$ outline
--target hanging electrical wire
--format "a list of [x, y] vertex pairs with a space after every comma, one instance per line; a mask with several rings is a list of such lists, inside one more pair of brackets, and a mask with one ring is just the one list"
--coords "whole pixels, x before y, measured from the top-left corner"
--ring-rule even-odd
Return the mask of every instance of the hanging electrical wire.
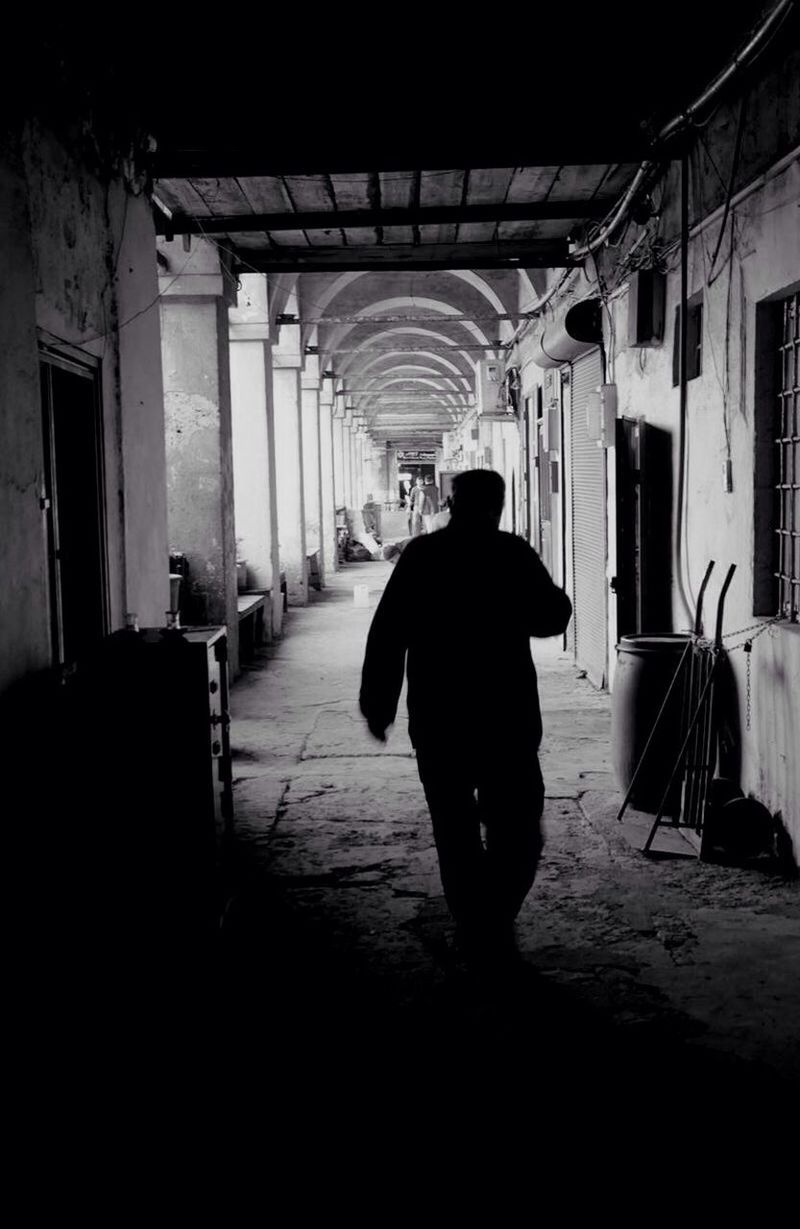
[[[746, 44], [693, 102], [660, 129], [653, 144], [656, 149], [662, 147], [684, 130], [693, 126], [695, 120], [741, 70], [749, 65], [765, 50], [794, 7], [795, 0], [779, 0]], [[642, 162], [622, 198], [591, 238], [572, 251], [574, 260], [582, 260], [602, 246], [626, 217], [634, 201], [658, 165], [658, 159], [652, 158]]]

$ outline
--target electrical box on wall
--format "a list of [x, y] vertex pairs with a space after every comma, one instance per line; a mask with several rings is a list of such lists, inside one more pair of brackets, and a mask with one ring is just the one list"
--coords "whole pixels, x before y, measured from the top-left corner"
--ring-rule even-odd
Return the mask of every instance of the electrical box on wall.
[[664, 331], [666, 279], [665, 275], [654, 269], [636, 271], [631, 275], [628, 286], [628, 345], [634, 347], [652, 345], [662, 342]]
[[561, 445], [560, 435], [561, 431], [561, 425], [560, 404], [556, 401], [544, 407], [541, 423], [541, 438], [543, 450], [558, 450]]
[[497, 414], [505, 416], [507, 412], [506, 408], [504, 383], [505, 373], [504, 365], [501, 361], [483, 360], [478, 363], [478, 406], [480, 414]]
[[586, 424], [588, 438], [596, 441], [599, 447], [608, 448], [615, 443], [617, 404], [617, 386], [613, 384], [604, 384], [588, 395], [586, 409]]

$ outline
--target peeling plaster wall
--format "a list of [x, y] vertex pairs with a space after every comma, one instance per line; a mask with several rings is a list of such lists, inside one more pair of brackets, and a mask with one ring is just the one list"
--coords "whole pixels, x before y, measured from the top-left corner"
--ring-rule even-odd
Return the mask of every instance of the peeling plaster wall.
[[20, 163], [13, 150], [1, 149], [0, 154], [0, 378], [0, 555], [3, 583], [0, 587], [0, 691], [26, 673], [48, 666], [51, 657], [47, 602], [47, 576], [43, 516], [38, 503], [44, 479], [32, 253], [28, 218], [26, 186]]
[[3, 632], [0, 654], [0, 688], [31, 670], [50, 664], [49, 615], [44, 524], [39, 505], [43, 476], [42, 434], [38, 366], [38, 336], [99, 361], [101, 390], [106, 494], [105, 518], [111, 627], [122, 626], [126, 610], [136, 610], [141, 622], [162, 622], [168, 591], [163, 411], [158, 324], [154, 234], [149, 204], [114, 177], [102, 184], [56, 137], [32, 122], [2, 157], [2, 330], [2, 465], [10, 484], [3, 483], [3, 574], [16, 580], [0, 598]]
[[[708, 559], [717, 563], [705, 600], [707, 630], [712, 630], [720, 583], [730, 562], [738, 567], [726, 602], [725, 629], [730, 631], [753, 624], [755, 343], [756, 306], [768, 298], [786, 292], [800, 281], [800, 167], [795, 161], [737, 206], [738, 250], [729, 270], [725, 263], [726, 238], [717, 267], [723, 270], [710, 287], [705, 282], [719, 232], [719, 219], [702, 230], [690, 244], [689, 293], [703, 291], [702, 374], [688, 384], [686, 507], [686, 568], [688, 589], [693, 603]], [[741, 650], [730, 656], [735, 682], [734, 720], [741, 733], [741, 786], [781, 816], [792, 837], [796, 858], [800, 848], [800, 627], [783, 624], [755, 639], [752, 657], [752, 729], [746, 730], [746, 662]], [[668, 277], [664, 344], [641, 350], [627, 347], [627, 292], [611, 302], [616, 340], [615, 370], [621, 416], [642, 417], [673, 434], [673, 470], [677, 475], [679, 389], [671, 387], [675, 308], [680, 295], [679, 269], [673, 268]], [[723, 468], [726, 456], [725, 415], [728, 425], [733, 476], [733, 492], [723, 490]], [[673, 618], [676, 629], [688, 627], [688, 619], [673, 582]], [[728, 315], [730, 328], [727, 363], [725, 337]]]
[[227, 306], [221, 297], [183, 299], [177, 296], [161, 300], [167, 458], [168, 519], [171, 548], [187, 554], [191, 580], [190, 620], [197, 623], [226, 624], [232, 673], [236, 672], [238, 633], [236, 587], [233, 476]]

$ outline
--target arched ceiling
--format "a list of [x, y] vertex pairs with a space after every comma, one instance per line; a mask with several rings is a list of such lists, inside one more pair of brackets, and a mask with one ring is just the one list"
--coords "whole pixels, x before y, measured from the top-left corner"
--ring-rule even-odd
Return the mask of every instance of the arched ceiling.
[[376, 442], [388, 441], [402, 431], [406, 437], [440, 440], [442, 432], [456, 426], [475, 404], [478, 363], [482, 358], [499, 357], [519, 318], [519, 302], [529, 291], [529, 283], [522, 284], [518, 271], [455, 270], [428, 272], [349, 272], [342, 275], [299, 274], [298, 297], [304, 344], [317, 352], [321, 369], [335, 379], [338, 400], [354, 411]]

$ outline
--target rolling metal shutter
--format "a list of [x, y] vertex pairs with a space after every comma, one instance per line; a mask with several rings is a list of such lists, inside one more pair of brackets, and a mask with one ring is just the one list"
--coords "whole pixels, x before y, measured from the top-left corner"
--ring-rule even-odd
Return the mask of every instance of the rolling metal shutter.
[[607, 533], [605, 451], [586, 435], [586, 408], [588, 395], [602, 383], [603, 375], [600, 351], [595, 350], [571, 364], [571, 430], [574, 641], [576, 661], [596, 687], [603, 687], [607, 677], [607, 590], [606, 579]]

